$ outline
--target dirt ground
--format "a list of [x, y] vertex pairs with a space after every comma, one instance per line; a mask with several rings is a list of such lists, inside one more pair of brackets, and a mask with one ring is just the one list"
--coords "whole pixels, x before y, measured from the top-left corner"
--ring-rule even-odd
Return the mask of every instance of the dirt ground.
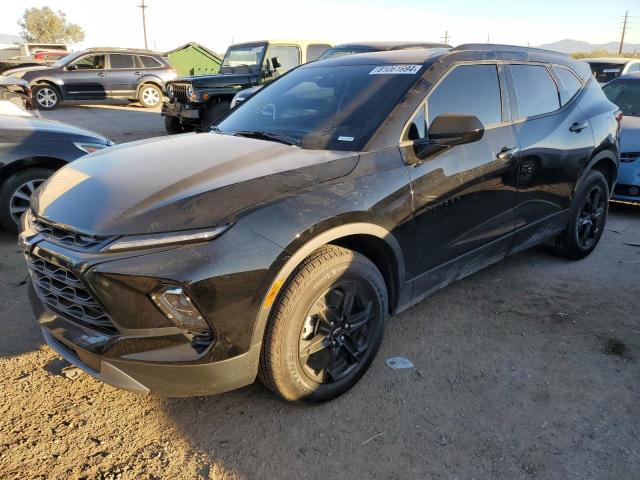
[[[640, 208], [613, 207], [603, 240], [593, 255], [577, 263], [560, 259], [539, 248], [521, 253], [451, 286], [389, 321], [381, 350], [366, 376], [351, 392], [333, 402], [318, 406], [290, 405], [278, 399], [259, 384], [219, 396], [177, 399], [138, 396], [110, 388], [71, 368], [44, 345], [25, 297], [26, 271], [14, 238], [0, 233], [0, 479], [260, 479], [264, 478], [497, 479], [639, 479], [640, 472], [640, 246]], [[416, 368], [396, 371], [385, 365], [385, 358], [401, 355], [410, 359]]]

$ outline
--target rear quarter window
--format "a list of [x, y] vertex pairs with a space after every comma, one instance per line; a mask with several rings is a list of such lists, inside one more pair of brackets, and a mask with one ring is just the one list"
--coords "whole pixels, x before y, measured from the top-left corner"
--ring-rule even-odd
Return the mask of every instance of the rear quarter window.
[[156, 68], [164, 66], [156, 59], [152, 57], [148, 56], [139, 56], [140, 60], [144, 68]]
[[564, 105], [579, 92], [582, 87], [582, 83], [571, 70], [561, 67], [556, 67], [555, 70], [558, 77], [563, 87], [560, 91], [561, 104]]
[[516, 94], [518, 114], [518, 119], [531, 117], [551, 112], [560, 108], [559, 93], [555, 82], [546, 67], [542, 65], [535, 65], [513, 64], [510, 67]]

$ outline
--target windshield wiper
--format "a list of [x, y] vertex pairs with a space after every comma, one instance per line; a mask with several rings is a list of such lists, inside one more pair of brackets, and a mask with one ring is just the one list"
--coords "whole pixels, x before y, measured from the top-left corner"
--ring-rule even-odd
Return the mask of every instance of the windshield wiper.
[[261, 131], [238, 131], [233, 133], [233, 135], [238, 136], [253, 138], [271, 141], [275, 141], [281, 143], [289, 145], [297, 146], [299, 147], [301, 143], [301, 139], [296, 137], [277, 133]]

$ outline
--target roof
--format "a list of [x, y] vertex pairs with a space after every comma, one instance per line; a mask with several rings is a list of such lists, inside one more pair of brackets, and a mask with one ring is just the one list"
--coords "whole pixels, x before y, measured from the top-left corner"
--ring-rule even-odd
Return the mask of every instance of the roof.
[[238, 46], [243, 45], [263, 43], [276, 44], [287, 44], [300, 45], [305, 46], [311, 44], [324, 44], [333, 46], [333, 42], [325, 40], [307, 39], [270, 39], [268, 40], [258, 40], [243, 42], [235, 43], [229, 46], [229, 48]]
[[196, 42], [188, 42], [178, 47], [164, 53], [163, 55], [167, 56], [170, 54], [189, 48], [193, 48], [200, 49], [210, 55], [222, 60], [222, 56], [202, 45]]
[[625, 64], [631, 61], [640, 61], [640, 59], [629, 58], [619, 57], [612, 57], [608, 58], [585, 58], [581, 60], [591, 63], [606, 63], [621, 64]]
[[640, 72], [631, 72], [633, 73], [628, 73], [620, 76], [613, 80], [636, 80], [640, 81]]
[[410, 41], [365, 41], [361, 42], [354, 42], [335, 45], [333, 48], [337, 49], [342, 48], [371, 48], [380, 51], [410, 48], [414, 47], [417, 48], [435, 48], [439, 47], [446, 48], [451, 48], [451, 46], [445, 43]]
[[390, 50], [356, 54], [330, 58], [325, 60], [320, 60], [304, 65], [312, 68], [318, 65], [330, 65], [334, 66], [345, 65], [376, 65], [399, 64], [424, 64], [431, 60], [437, 56], [450, 52], [441, 48], [424, 49], [420, 48], [418, 49]]
[[126, 53], [137, 54], [158, 55], [162, 56], [162, 53], [151, 50], [145, 49], [126, 48], [116, 47], [93, 47], [77, 52], [72, 53], [87, 53], [94, 52], [107, 53], [111, 52]]

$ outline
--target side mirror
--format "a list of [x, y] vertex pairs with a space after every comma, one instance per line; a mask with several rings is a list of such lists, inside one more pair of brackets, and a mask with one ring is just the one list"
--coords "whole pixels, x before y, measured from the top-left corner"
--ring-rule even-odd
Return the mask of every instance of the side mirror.
[[426, 133], [431, 143], [442, 146], [448, 147], [475, 142], [483, 138], [484, 132], [484, 126], [480, 120], [474, 115], [463, 114], [443, 113], [434, 119]]
[[271, 60], [272, 65], [274, 70], [281, 67], [281, 65], [278, 60], [277, 57], [272, 57]]
[[78, 65], [76, 64], [70, 64], [72, 65], [68, 65], [66, 68], [67, 71], [74, 71], [78, 69]]

